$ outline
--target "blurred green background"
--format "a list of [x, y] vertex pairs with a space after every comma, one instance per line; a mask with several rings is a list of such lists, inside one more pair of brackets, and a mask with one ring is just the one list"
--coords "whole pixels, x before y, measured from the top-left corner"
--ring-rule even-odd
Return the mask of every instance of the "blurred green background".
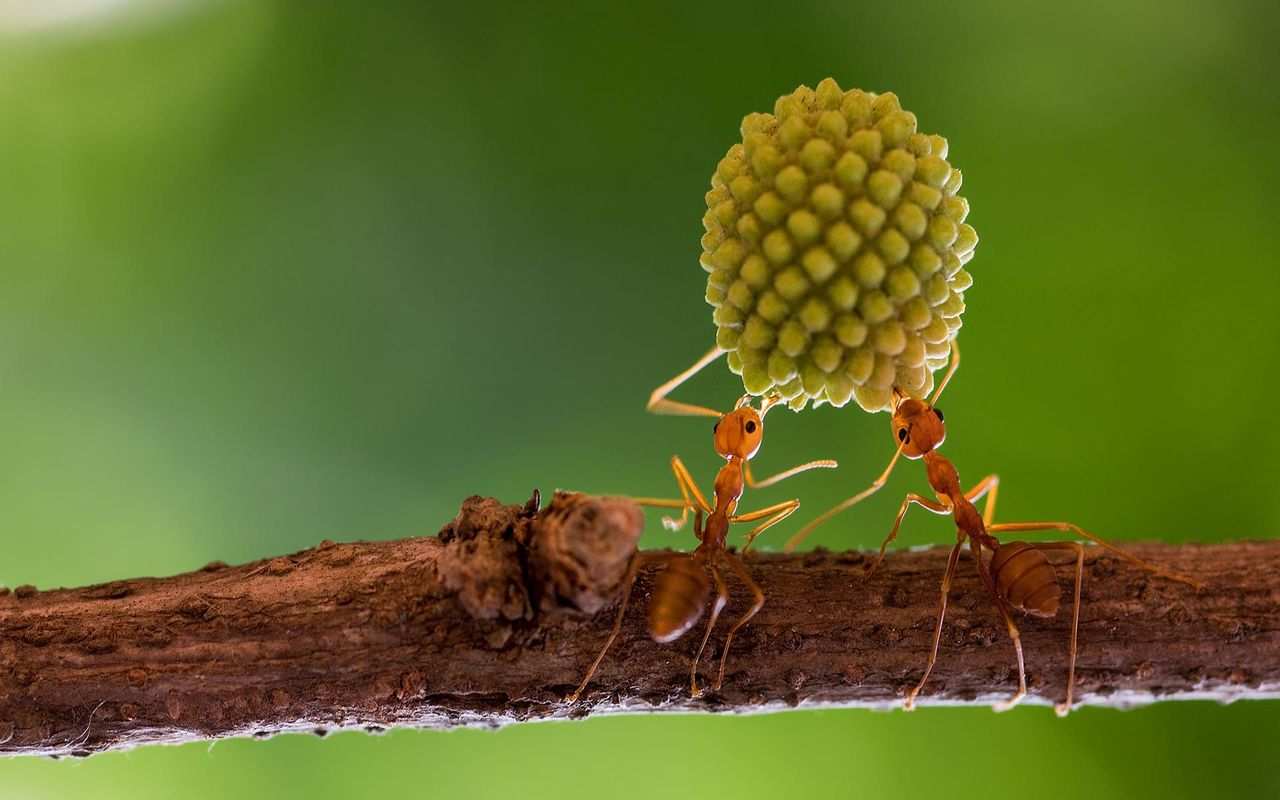
[[[473, 491], [522, 501], [534, 487], [669, 496], [675, 489], [666, 458], [678, 451], [706, 486], [716, 465], [706, 421], [645, 416], [646, 393], [710, 347], [713, 330], [698, 261], [702, 195], [744, 112], [770, 109], [775, 96], [832, 74], [844, 85], [898, 93], [926, 130], [948, 136], [980, 237], [963, 336], [966, 363], [945, 399], [952, 456], [967, 479], [1002, 473], [1001, 519], [1068, 518], [1111, 538], [1181, 541], [1273, 536], [1280, 528], [1276, 361], [1280, 356], [1275, 190], [1280, 181], [1277, 21], [1271, 2], [1096, 2], [1083, 5], [852, 3], [606, 5], [220, 2], [111, 16], [75, 17], [70, 1], [63, 24], [31, 22], [37, 2], [0, 0], [0, 584], [51, 587], [189, 570], [213, 559], [244, 561], [334, 540], [433, 534]], [[1280, 705], [1183, 703], [1123, 712], [1086, 709], [1058, 721], [1048, 709], [807, 712], [748, 718], [616, 718], [477, 731], [296, 736], [101, 755], [82, 762], [0, 761], [0, 797], [193, 798], [308, 796], [635, 797], [826, 792], [867, 795], [1276, 796]], [[850, 408], [773, 416], [758, 472], [816, 457], [839, 457], [843, 467], [753, 495], [749, 506], [802, 496], [801, 522], [868, 483], [894, 450], [887, 422]], [[814, 536], [817, 544], [866, 548], [880, 540], [904, 491], [925, 488], [921, 467], [910, 463], [880, 495]], [[742, 388], [722, 366], [690, 383], [682, 398], [725, 407]], [[948, 540], [949, 523], [922, 513], [907, 524], [904, 545]], [[647, 544], [688, 544], [652, 525]], [[799, 524], [790, 522], [768, 537], [776, 548]]]

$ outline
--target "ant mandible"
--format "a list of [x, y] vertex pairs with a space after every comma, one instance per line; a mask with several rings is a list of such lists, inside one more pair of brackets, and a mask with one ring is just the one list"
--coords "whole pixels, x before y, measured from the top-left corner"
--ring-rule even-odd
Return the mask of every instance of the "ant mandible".
[[[951, 550], [942, 581], [940, 607], [931, 650], [922, 678], [906, 697], [904, 708], [911, 711], [936, 662], [951, 583], [962, 545], [967, 541], [982, 583], [991, 596], [1011, 636], [1018, 664], [1018, 689], [1013, 696], [997, 705], [997, 711], [1011, 708], [1026, 695], [1025, 667], [1019, 633], [1010, 613], [1013, 609], [1036, 617], [1054, 617], [1059, 609], [1061, 595], [1057, 574], [1046, 553], [1070, 550], [1075, 556], [1075, 582], [1066, 699], [1054, 708], [1059, 717], [1068, 713], [1072, 705], [1085, 548], [1077, 541], [1026, 542], [1022, 541], [999, 542], [994, 533], [1052, 530], [1071, 533], [1101, 546], [1133, 564], [1162, 577], [1201, 589], [1199, 582], [1141, 560], [1069, 522], [993, 523], [999, 477], [993, 473], [964, 493], [953, 462], [936, 452], [947, 436], [941, 411], [935, 407], [938, 399], [960, 363], [959, 348], [953, 340], [951, 362], [947, 373], [931, 401], [910, 398], [895, 387], [892, 424], [898, 447], [887, 468], [869, 488], [830, 510], [801, 529], [785, 546], [788, 552], [817, 526], [881, 488], [900, 456], [924, 460], [929, 484], [937, 496], [937, 502], [916, 493], [908, 493], [874, 561], [865, 572], [869, 579], [883, 558], [890, 542], [896, 537], [907, 510], [913, 503], [940, 515], [951, 515], [957, 527], [957, 541]], [[985, 496], [987, 500], [981, 516], [973, 504]], [[984, 550], [990, 551], [990, 561], [984, 560]]]
[[[684, 403], [667, 402], [682, 414], [714, 416], [719, 419], [713, 428], [714, 447], [727, 462], [718, 472], [713, 487], [714, 504], [709, 504], [679, 457], [673, 455], [671, 463], [683, 500], [635, 498], [639, 505], [683, 509], [679, 519], [663, 518], [664, 525], [675, 532], [685, 525], [690, 509], [695, 512], [694, 532], [700, 542], [693, 552], [636, 552], [629, 567], [618, 614], [610, 636], [569, 701], [574, 703], [584, 690], [619, 633], [637, 574], [644, 565], [665, 565], [654, 581], [648, 631], [657, 642], [673, 642], [689, 630], [706, 612], [711, 580], [715, 582], [716, 594], [705, 633], [690, 670], [691, 691], [694, 698], [703, 694], [697, 683], [697, 666], [718, 618], [728, 600], [728, 590], [719, 568], [724, 562], [753, 594], [753, 605], [736, 621], [726, 636], [713, 691], [721, 687], [732, 638], [762, 607], [765, 595], [741, 561], [727, 549], [726, 540], [730, 524], [761, 521], [746, 535], [745, 553], [759, 534], [793, 514], [800, 505], [796, 498], [744, 514], [735, 513], [745, 487], [763, 488], [810, 469], [837, 467], [835, 460], [814, 460], [760, 481], [753, 480], [749, 463], [762, 445], [764, 416], [782, 399], [776, 395], [762, 401], [759, 412], [750, 405], [751, 396], [745, 395], [728, 414]], [[660, 399], [696, 369], [659, 388], [653, 396]]]

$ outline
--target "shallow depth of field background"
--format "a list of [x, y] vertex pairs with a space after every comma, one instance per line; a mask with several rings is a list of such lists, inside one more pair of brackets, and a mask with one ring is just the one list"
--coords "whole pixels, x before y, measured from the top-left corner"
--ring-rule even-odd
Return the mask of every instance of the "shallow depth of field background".
[[[189, 570], [216, 558], [237, 562], [304, 548], [322, 540], [433, 534], [474, 491], [521, 502], [533, 487], [672, 496], [668, 456], [681, 453], [705, 487], [716, 465], [707, 421], [645, 416], [646, 393], [710, 347], [713, 331], [698, 262], [702, 195], [744, 112], [771, 109], [775, 96], [832, 74], [844, 85], [897, 93], [926, 130], [948, 136], [980, 238], [962, 337], [966, 362], [945, 398], [951, 455], [967, 480], [1001, 472], [1001, 519], [1069, 518], [1114, 539], [1213, 540], [1278, 535], [1280, 275], [1277, 21], [1266, 3], [1097, 2], [1069, 10], [997, 3], [921, 7], [911, 3], [668, 4], [630, 11], [597, 5], [212, 2], [61, 21], [26, 0], [0, 3], [0, 583], [51, 587]], [[929, 709], [914, 714], [832, 711], [753, 717], [610, 718], [488, 731], [361, 733], [155, 748], [76, 761], [0, 760], [0, 797], [205, 798], [286, 796], [657, 797], [832, 792], [861, 796], [1131, 796], [1276, 795], [1280, 703], [1184, 703], [1124, 712], [1087, 709], [1058, 721], [1048, 709]], [[800, 495], [802, 521], [867, 484], [894, 450], [886, 418], [850, 408], [771, 416], [759, 473], [814, 457], [839, 457], [842, 467], [747, 497], [748, 507]], [[906, 464], [883, 493], [813, 537], [831, 548], [878, 544], [903, 493], [925, 487], [921, 466]], [[724, 407], [742, 388], [720, 365], [689, 386], [683, 398]], [[947, 541], [950, 524], [921, 512], [907, 520], [904, 545]], [[648, 545], [688, 544], [652, 525]], [[779, 548], [795, 522], [761, 540]], [[1062, 653], [1029, 652], [1029, 669]]]

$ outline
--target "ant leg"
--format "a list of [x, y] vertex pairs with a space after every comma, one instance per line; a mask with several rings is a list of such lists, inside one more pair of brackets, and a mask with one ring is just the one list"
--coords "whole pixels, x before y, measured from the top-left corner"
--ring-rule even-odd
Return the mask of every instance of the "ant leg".
[[[640, 497], [631, 497], [630, 500], [638, 505], [648, 507], [681, 509], [682, 513], [678, 519], [667, 516], [662, 517], [663, 527], [671, 531], [679, 531], [684, 527], [691, 505], [689, 501], [681, 500]], [[702, 509], [695, 509], [700, 513]]]
[[646, 406], [646, 410], [658, 414], [690, 416], [703, 416], [722, 417], [722, 413], [709, 408], [667, 399], [667, 395], [695, 374], [725, 353], [716, 345], [690, 367], [653, 391]]
[[996, 473], [987, 476], [970, 490], [965, 496], [973, 504], [987, 494], [987, 501], [984, 507], [983, 514], [984, 526], [989, 527], [993, 522], [1000, 478]]
[[909, 492], [902, 504], [889, 534], [882, 543], [878, 554], [874, 561], [865, 571], [864, 578], [869, 579], [874, 573], [885, 555], [888, 546], [897, 535], [908, 508], [913, 503], [921, 506], [937, 514], [949, 514], [952, 510], [950, 506], [930, 500], [920, 495]]
[[751, 522], [770, 517], [746, 534], [746, 542], [743, 548], [744, 555], [751, 546], [756, 536], [789, 516], [799, 508], [799, 500], [793, 499], [755, 511], [729, 517], [730, 523]]
[[1122, 558], [1143, 569], [1170, 580], [1187, 584], [1198, 591], [1204, 589], [1204, 584], [1191, 578], [1174, 573], [1140, 559], [1071, 523], [1063, 522], [1036, 522], [1034, 523], [1003, 523], [991, 526], [988, 530], [992, 532], [1004, 531], [1009, 532], [1047, 530], [1055, 530], [1075, 534], [1103, 547]]
[[568, 703], [574, 703], [585, 689], [608, 651], [618, 636], [620, 629], [639, 570], [644, 565], [667, 561], [684, 554], [667, 552], [651, 553], [637, 552], [633, 558], [632, 562], [624, 579], [625, 587], [614, 626], [604, 646], [590, 667], [578, 688], [568, 698]]
[[751, 577], [741, 561], [728, 553], [723, 553], [723, 558], [753, 594], [755, 599], [751, 608], [740, 617], [730, 630], [726, 638], [717, 676], [712, 690], [719, 690], [723, 680], [730, 645], [735, 634], [751, 619], [756, 615], [763, 606], [765, 597], [763, 592], [759, 586]]
[[795, 475], [816, 468], [838, 468], [838, 463], [833, 459], [822, 459], [805, 463], [759, 481], [753, 479], [749, 460], [744, 463], [744, 475], [747, 486], [753, 490], [766, 488]]
[[1013, 696], [996, 704], [994, 708], [997, 712], [1007, 711], [1017, 705], [1026, 694], [1025, 661], [1019, 631], [1010, 614], [1006, 603], [999, 593], [994, 581], [982, 557], [980, 545], [971, 540], [970, 549], [975, 561], [982, 582], [995, 603], [998, 611], [1006, 626], [1014, 646], [1018, 668], [1018, 688]]
[[685, 525], [688, 511], [696, 500], [697, 507], [708, 514], [712, 513], [712, 508], [699, 488], [686, 467], [678, 456], [673, 456], [671, 460], [672, 469], [683, 496], [686, 502], [686, 506], [678, 522], [668, 517], [663, 519], [664, 524], [670, 531], [679, 531]]
[[789, 540], [784, 548], [784, 552], [790, 552], [809, 534], [832, 517], [867, 498], [882, 488], [902, 453], [901, 442], [893, 457], [881, 475], [866, 489], [832, 508], [806, 525]]
[[1079, 542], [1049, 542], [1032, 544], [1036, 549], [1044, 551], [1053, 550], [1073, 550], [1076, 554], [1076, 567], [1072, 625], [1070, 641], [1069, 662], [1066, 697], [1064, 702], [1054, 706], [1055, 713], [1060, 717], [1068, 714], [1072, 706], [1077, 648], [1077, 641], [1084, 560], [1084, 548]]
[[699, 509], [708, 514], [712, 513], [712, 509], [686, 467], [678, 456], [673, 456], [671, 460], [672, 469], [683, 497], [683, 503], [671, 500], [650, 498], [634, 498], [633, 501], [641, 505], [659, 507], [682, 508], [682, 513], [678, 520], [670, 517], [663, 517], [663, 526], [673, 532], [681, 530], [686, 524], [689, 511]]
[[923, 675], [919, 682], [908, 695], [904, 703], [904, 711], [914, 710], [914, 700], [923, 688], [936, 662], [952, 579], [957, 565], [959, 554], [963, 541], [959, 541], [952, 548], [941, 584], [941, 597], [939, 613], [934, 635], [931, 652]]
[[691, 505], [683, 500], [657, 498], [635, 497], [626, 497], [632, 502], [646, 507], [675, 508], [688, 509]]
[[[719, 615], [728, 601], [728, 594], [727, 587], [713, 560], [709, 565], [717, 590], [716, 599], [709, 618], [703, 638], [692, 664], [691, 671], [691, 696], [695, 698], [700, 697], [703, 692], [697, 685], [697, 671], [699, 662]], [[718, 681], [713, 688], [718, 688]]]

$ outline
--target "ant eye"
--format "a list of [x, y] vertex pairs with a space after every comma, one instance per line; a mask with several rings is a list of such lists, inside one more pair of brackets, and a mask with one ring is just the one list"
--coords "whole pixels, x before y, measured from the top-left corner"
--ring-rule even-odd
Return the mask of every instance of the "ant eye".
[[713, 435], [717, 432], [720, 421], [717, 421], [717, 422], [713, 424]]
[[900, 441], [905, 443], [907, 440], [907, 428], [902, 428], [898, 430], [898, 438]]
[[940, 422], [944, 421], [944, 415], [940, 409], [934, 408], [933, 410], [937, 418]]
[[757, 427], [756, 423], [753, 421], [748, 421], [745, 426], [746, 433], [754, 433]]

